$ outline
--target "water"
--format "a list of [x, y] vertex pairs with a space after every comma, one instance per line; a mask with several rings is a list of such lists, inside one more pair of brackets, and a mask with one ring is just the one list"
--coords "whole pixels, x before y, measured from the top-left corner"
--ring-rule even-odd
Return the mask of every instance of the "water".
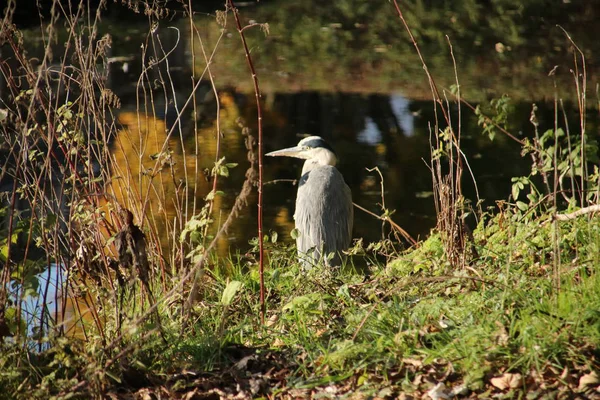
[[9, 300], [13, 305], [21, 300], [15, 297], [17, 292], [22, 297], [21, 306], [22, 324], [26, 329], [25, 335], [29, 338], [28, 347], [33, 350], [38, 349], [48, 349], [47, 343], [39, 340], [43, 337], [56, 325], [56, 316], [61, 314], [60, 310], [63, 299], [63, 294], [62, 287], [63, 277], [59, 267], [53, 264], [48, 270], [33, 277], [36, 282], [35, 289], [28, 289], [24, 295], [22, 292], [31, 286], [12, 285], [13, 295], [9, 295]]

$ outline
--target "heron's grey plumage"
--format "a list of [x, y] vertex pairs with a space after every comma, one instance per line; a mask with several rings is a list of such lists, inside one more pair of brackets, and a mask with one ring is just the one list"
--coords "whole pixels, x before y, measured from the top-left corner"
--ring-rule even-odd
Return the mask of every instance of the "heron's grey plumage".
[[[321, 261], [333, 266], [340, 266], [343, 256], [342, 251], [347, 249], [350, 245], [353, 225], [353, 208], [351, 192], [342, 175], [335, 167], [337, 160], [335, 154], [326, 142], [320, 137], [313, 136], [300, 141], [298, 146], [269, 153], [266, 155], [279, 156], [289, 156], [306, 159], [299, 184], [296, 201], [296, 208], [294, 216], [296, 229], [298, 230], [297, 245], [300, 260], [304, 263], [309, 265]], [[332, 253], [333, 257], [329, 260], [327, 256]]]
[[318, 260], [324, 255], [334, 253], [334, 257], [328, 262], [332, 265], [341, 265], [341, 251], [349, 247], [351, 239], [353, 224], [353, 208], [350, 188], [346, 184], [340, 172], [333, 166], [327, 165], [315, 168], [303, 175], [300, 181], [296, 201], [296, 210], [294, 216], [296, 227], [299, 232], [297, 239], [297, 247], [300, 254], [308, 257], [307, 263], [311, 259]]

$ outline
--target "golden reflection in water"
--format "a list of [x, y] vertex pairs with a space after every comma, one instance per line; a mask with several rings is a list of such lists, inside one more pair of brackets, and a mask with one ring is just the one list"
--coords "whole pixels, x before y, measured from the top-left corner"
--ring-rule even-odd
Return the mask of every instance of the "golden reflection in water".
[[279, 207], [276, 213], [276, 216], [274, 221], [274, 225], [279, 228], [279, 231], [283, 233], [282, 241], [290, 241], [291, 235], [290, 236], [291, 231], [295, 228], [295, 224], [293, 218], [290, 214], [288, 207]]
[[[239, 126], [240, 110], [232, 94], [224, 91], [219, 94], [220, 110], [219, 127], [216, 118], [209, 126], [198, 129], [197, 137], [200, 169], [209, 170], [214, 166], [217, 150], [217, 141], [216, 133], [219, 128], [222, 134], [219, 145], [219, 158], [225, 157], [228, 162], [239, 162], [246, 159], [245, 155], [246, 151], [241, 133], [241, 127]], [[245, 170], [242, 165], [230, 170], [230, 177], [218, 177], [217, 190], [226, 192], [225, 196], [220, 195], [215, 197], [212, 217], [214, 222], [210, 232], [215, 235], [219, 227], [229, 215], [230, 209], [233, 204], [233, 194], [231, 188], [236, 186], [241, 187]], [[227, 257], [230, 251], [228, 237], [224, 235], [218, 238], [216, 249], [217, 254], [221, 257]], [[239, 231], [240, 226], [234, 225], [230, 230], [229, 235], [236, 235]], [[192, 138], [187, 143], [187, 148], [194, 148], [195, 144]], [[210, 185], [206, 193], [212, 189], [212, 179]], [[230, 187], [229, 191], [223, 187]]]
[[[206, 126], [196, 129], [191, 121], [192, 128], [179, 130], [177, 124], [170, 137], [164, 120], [148, 114], [124, 111], [119, 116], [120, 129], [111, 148], [112, 175], [107, 188], [108, 200], [131, 209], [145, 232], [154, 235], [165, 260], [174, 261], [171, 249], [177, 248], [179, 233], [187, 221], [205, 205], [204, 199], [213, 186], [209, 173], [214, 164], [217, 148], [217, 123], [216, 119]], [[221, 109], [219, 126], [223, 135], [220, 142], [221, 154], [231, 160], [242, 148], [236, 121], [239, 116], [239, 110], [231, 95], [223, 92], [220, 96]], [[215, 196], [213, 208], [213, 216], [227, 216], [222, 196]], [[218, 247], [219, 255], [226, 255], [228, 251], [227, 239], [223, 237]]]
[[101, 324], [98, 315], [93, 313], [89, 306], [91, 300], [90, 296], [83, 297], [74, 295], [61, 297], [66, 304], [64, 306], [64, 314], [60, 310], [58, 321], [62, 326], [65, 335], [71, 337], [83, 340], [86, 339], [86, 334], [96, 331], [97, 326], [96, 323]]

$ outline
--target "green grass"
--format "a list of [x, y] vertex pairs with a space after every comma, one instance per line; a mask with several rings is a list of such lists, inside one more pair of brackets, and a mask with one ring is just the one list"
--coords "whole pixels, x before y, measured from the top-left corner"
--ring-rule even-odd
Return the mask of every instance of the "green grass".
[[[362, 386], [397, 385], [396, 376], [399, 372], [406, 377], [400, 383], [418, 392], [428, 385], [410, 385], [419, 374], [427, 374], [431, 365], [452, 365], [452, 377], [447, 385], [466, 383], [471, 390], [480, 391], [489, 387], [489, 379], [504, 372], [518, 372], [525, 376], [544, 376], [549, 369], [560, 370], [571, 368], [592, 370], [598, 366], [595, 356], [600, 337], [600, 286], [594, 268], [597, 257], [597, 222], [584, 220], [558, 225], [562, 256], [559, 263], [560, 288], [554, 287], [553, 266], [542, 262], [552, 258], [552, 223], [543, 217], [509, 225], [505, 230], [497, 226], [497, 217], [474, 232], [481, 256], [474, 260], [469, 269], [453, 271], [440, 258], [440, 243], [435, 233], [417, 249], [402, 254], [388, 264], [371, 265], [369, 279], [349, 268], [334, 273], [318, 269], [304, 271], [293, 261], [293, 255], [286, 252], [279, 253], [270, 262], [279, 267], [267, 269], [269, 327], [261, 327], [257, 321], [258, 280], [255, 271], [235, 267], [228, 278], [215, 273], [212, 289], [195, 309], [195, 325], [176, 350], [166, 353], [166, 359], [156, 358], [162, 368], [186, 362], [189, 368], [201, 370], [225, 368], [229, 362], [222, 351], [232, 345], [285, 352], [291, 357], [288, 381], [298, 388], [324, 387], [332, 383], [354, 380], [353, 390], [360, 390]], [[243, 283], [229, 306], [224, 306], [220, 298], [228, 279]], [[418, 360], [418, 368], [408, 368], [405, 359]], [[522, 390], [532, 390], [525, 381]]]
[[[482, 397], [501, 392], [510, 397], [522, 393], [554, 394], [580, 391], [579, 378], [597, 369], [600, 338], [600, 278], [597, 272], [599, 222], [585, 217], [569, 222], [554, 223], [545, 215], [526, 218], [517, 211], [490, 218], [473, 232], [479, 256], [466, 269], [454, 270], [445, 262], [438, 233], [434, 233], [418, 247], [392, 257], [388, 263], [370, 263], [366, 276], [349, 266], [336, 272], [317, 268], [306, 271], [296, 263], [292, 248], [270, 244], [270, 265], [266, 271], [268, 323], [262, 327], [258, 317], [258, 273], [235, 259], [218, 262], [212, 272], [205, 275], [201, 298], [193, 310], [190, 326], [182, 332], [178, 305], [160, 306], [168, 344], [163, 344], [156, 333], [141, 339], [155, 325], [148, 323], [125, 333], [123, 341], [110, 351], [97, 336], [85, 342], [62, 338], [53, 340], [54, 349], [18, 364], [6, 343], [0, 384], [21, 396], [34, 390], [41, 394], [92, 394], [139, 390], [135, 382], [154, 392], [161, 386], [180, 394], [194, 390], [207, 393], [208, 388], [239, 390], [237, 380], [248, 382], [260, 375], [265, 382], [253, 395], [291, 395], [362, 393], [366, 395], [412, 393], [419, 396], [441, 381], [449, 388], [464, 385], [467, 391]], [[521, 380], [514, 388], [502, 390], [490, 384], [492, 378], [508, 373], [521, 373]], [[554, 264], [553, 229], [561, 248], [559, 258]], [[234, 370], [239, 376], [210, 381]], [[228, 297], [222, 295], [232, 280], [242, 284], [230, 286]], [[106, 361], [113, 357], [119, 360], [106, 367]], [[242, 367], [236, 364], [250, 356]]]

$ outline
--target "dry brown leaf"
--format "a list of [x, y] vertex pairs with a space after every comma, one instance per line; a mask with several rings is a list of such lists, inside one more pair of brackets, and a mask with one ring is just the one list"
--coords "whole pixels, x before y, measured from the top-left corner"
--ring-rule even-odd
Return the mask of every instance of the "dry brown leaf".
[[328, 332], [329, 332], [329, 330], [324, 328], [323, 329], [319, 329], [315, 332], [315, 336], [318, 337], [319, 337]]
[[492, 378], [490, 382], [493, 386], [501, 390], [510, 389], [520, 386], [521, 382], [521, 374], [518, 373], [514, 374], [510, 373], [506, 373], [501, 376]]
[[257, 356], [253, 355], [249, 355], [249, 356], [244, 357], [235, 364], [235, 367], [239, 370], [246, 370], [248, 365], [248, 362], [251, 360], [255, 360]]
[[417, 373], [415, 377], [412, 382], [412, 384], [414, 387], [418, 387], [423, 381], [424, 375], [421, 373]]
[[267, 327], [271, 327], [275, 325], [278, 322], [279, 318], [279, 317], [276, 313], [269, 318], [265, 324]]
[[198, 393], [198, 388], [194, 388], [193, 390], [186, 393], [182, 398], [182, 400], [192, 400]]
[[579, 380], [579, 385], [578, 389], [581, 391], [586, 389], [587, 387], [594, 386], [600, 383], [600, 379], [595, 371], [592, 371], [591, 373], [581, 376]]
[[450, 392], [453, 397], [458, 396], [466, 396], [469, 392], [469, 388], [467, 384], [465, 382], [461, 384], [453, 387], [451, 391]]
[[136, 393], [136, 397], [142, 400], [153, 400], [154, 397], [148, 388], [142, 388]]
[[433, 400], [438, 400], [451, 399], [453, 395], [452, 395], [451, 391], [447, 388], [443, 382], [439, 382], [431, 389], [427, 392], [427, 395]]
[[403, 358], [402, 361], [403, 363], [414, 366], [415, 367], [419, 367], [419, 368], [423, 366], [423, 364], [421, 360], [408, 358]]

